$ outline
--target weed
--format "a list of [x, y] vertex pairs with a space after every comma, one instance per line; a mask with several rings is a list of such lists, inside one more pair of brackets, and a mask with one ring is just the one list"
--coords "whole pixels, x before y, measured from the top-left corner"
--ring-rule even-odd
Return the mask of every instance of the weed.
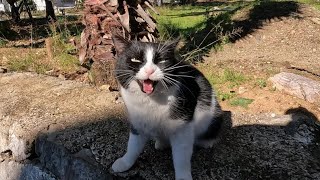
[[[70, 32], [66, 26], [66, 19], [62, 19], [60, 23], [58, 22], [50, 24], [50, 26], [51, 36], [53, 40], [52, 47], [53, 54], [53, 58], [56, 64], [54, 65], [58, 66], [58, 69], [60, 69], [66, 72], [70, 72], [74, 71], [78, 68], [80, 67], [79, 61], [78, 60], [76, 56], [73, 56], [68, 53], [76, 48], [74, 46], [67, 42], [71, 37], [71, 36]], [[63, 24], [64, 23], [63, 27], [61, 24]]]
[[8, 42], [8, 41], [0, 37], [0, 48], [3, 47], [5, 47]]
[[235, 92], [226, 92], [228, 93], [225, 92], [217, 91], [217, 95], [218, 99], [222, 101], [229, 100], [235, 97], [236, 96]]
[[231, 84], [232, 86], [239, 85], [246, 81], [247, 79], [243, 74], [230, 69], [225, 69], [222, 76], [223, 82], [231, 82]]
[[77, 58], [77, 57], [71, 55], [66, 53], [63, 53], [55, 57], [55, 59], [58, 63], [58, 67], [59, 65], [60, 69], [66, 72], [70, 72], [73, 71], [79, 67], [80, 67], [80, 64]]
[[229, 86], [232, 87], [240, 85], [247, 81], [249, 78], [246, 77], [241, 73], [231, 69], [225, 69], [221, 72], [220, 73], [216, 72], [212, 72], [208, 67], [204, 66], [199, 66], [199, 67], [201, 70], [203, 72], [210, 83], [212, 85], [220, 84], [224, 84], [228, 83]]
[[253, 99], [243, 98], [236, 98], [230, 101], [230, 105], [235, 106], [240, 106], [244, 108], [248, 108], [248, 105], [252, 103], [254, 101]]
[[8, 66], [9, 69], [13, 71], [34, 71], [40, 74], [42, 74], [46, 72], [46, 71], [50, 69], [50, 64], [42, 62], [38, 59], [41, 59], [39, 55], [38, 56], [35, 54], [30, 53], [25, 56], [26, 57], [20, 58], [15, 58], [9, 61]]
[[295, 0], [298, 2], [307, 4], [313, 6], [319, 10], [320, 10], [320, 4], [318, 0]]
[[255, 85], [260, 86], [258, 87], [263, 88], [267, 86], [267, 83], [265, 79], [257, 79]]

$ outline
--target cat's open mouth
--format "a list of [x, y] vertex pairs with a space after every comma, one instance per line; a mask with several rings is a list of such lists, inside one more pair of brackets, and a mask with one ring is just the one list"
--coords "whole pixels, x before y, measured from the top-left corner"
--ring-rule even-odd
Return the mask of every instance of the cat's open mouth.
[[141, 82], [141, 87], [143, 92], [149, 95], [150, 94], [154, 91], [154, 87], [156, 83], [156, 82], [149, 79], [145, 80], [139, 80], [140, 84]]

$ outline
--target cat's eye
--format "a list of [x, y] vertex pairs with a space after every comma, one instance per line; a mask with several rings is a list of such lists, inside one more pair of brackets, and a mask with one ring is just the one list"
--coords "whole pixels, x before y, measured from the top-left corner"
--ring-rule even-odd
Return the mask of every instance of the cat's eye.
[[132, 57], [131, 62], [141, 63], [141, 61], [137, 59], [133, 58]]
[[162, 63], [162, 64], [166, 62], [166, 60], [163, 60], [158, 63]]

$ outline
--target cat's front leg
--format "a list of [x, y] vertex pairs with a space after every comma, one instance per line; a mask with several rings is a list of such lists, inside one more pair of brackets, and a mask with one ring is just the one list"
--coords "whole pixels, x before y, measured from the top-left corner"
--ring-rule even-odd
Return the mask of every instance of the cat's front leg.
[[172, 151], [173, 161], [175, 172], [175, 179], [178, 180], [192, 180], [191, 169], [191, 160], [193, 149], [194, 139], [194, 135], [193, 131], [191, 127], [186, 127], [186, 128], [176, 133], [170, 137], [170, 142], [172, 147]]
[[122, 157], [118, 159], [114, 162], [112, 166], [112, 170], [115, 172], [122, 172], [126, 171], [132, 167], [136, 160], [143, 150], [143, 149], [148, 138], [147, 137], [143, 135], [130, 132], [129, 139], [128, 143], [127, 150], [126, 154]]

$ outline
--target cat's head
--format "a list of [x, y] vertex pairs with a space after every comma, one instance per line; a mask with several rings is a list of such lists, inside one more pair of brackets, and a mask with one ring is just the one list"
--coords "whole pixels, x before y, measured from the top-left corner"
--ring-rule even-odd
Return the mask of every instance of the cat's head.
[[172, 67], [178, 64], [174, 54], [175, 50], [178, 40], [170, 42], [162, 43], [158, 43], [142, 42], [134, 40], [129, 42], [120, 36], [116, 35], [112, 38], [118, 55], [116, 68], [115, 73], [118, 80], [123, 87], [127, 88], [132, 81], [136, 81], [141, 87], [141, 91], [149, 95], [154, 91], [159, 82], [162, 84], [165, 83], [165, 78], [168, 73], [172, 72]]

